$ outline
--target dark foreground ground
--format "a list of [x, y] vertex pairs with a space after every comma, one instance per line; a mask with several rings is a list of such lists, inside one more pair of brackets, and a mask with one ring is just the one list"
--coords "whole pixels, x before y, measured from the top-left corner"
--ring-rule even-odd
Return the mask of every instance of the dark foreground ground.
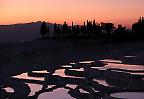
[[[91, 99], [100, 99], [101, 97], [104, 99], [111, 99], [110, 94], [115, 92], [132, 91], [144, 91], [144, 75], [131, 75], [130, 72], [144, 72], [143, 70], [137, 71], [126, 70], [112, 69], [107, 69], [103, 70], [95, 69], [94, 70], [90, 67], [102, 67], [106, 65], [99, 61], [101, 60], [108, 59], [121, 60], [123, 64], [140, 65], [144, 65], [144, 42], [119, 43], [113, 44], [101, 44], [98, 42], [91, 40], [92, 41], [82, 40], [44, 40], [40, 41], [21, 42], [9, 43], [0, 43], [0, 66], [1, 64], [0, 71], [1, 75], [0, 76], [1, 81], [0, 82], [1, 86], [0, 93], [0, 99], [4, 99], [8, 97], [8, 99], [36, 99], [41, 93], [53, 91], [55, 89], [59, 87], [63, 87], [69, 90], [69, 94], [73, 97], [79, 99], [84, 99], [84, 97]], [[12, 78], [12, 76], [18, 75], [27, 72], [31, 76], [41, 76], [45, 77], [45, 81], [40, 81], [28, 80]], [[30, 88], [24, 83], [33, 83], [41, 84], [45, 87], [39, 91], [33, 96], [29, 98]], [[84, 79], [73, 78], [57, 76], [53, 76], [54, 71], [58, 69], [62, 69], [63, 68], [65, 69], [65, 74], [71, 76], [79, 77], [83, 77]], [[93, 79], [104, 79], [108, 81], [106, 82], [116, 87], [104, 86], [98, 83], [93, 81]], [[31, 72], [35, 70], [48, 70], [49, 74], [36, 74]], [[9, 86], [13, 88], [16, 91], [13, 93], [8, 93], [3, 89]], [[73, 89], [65, 85], [70, 83], [78, 85], [78, 88]], [[81, 61], [87, 61], [90, 60], [95, 62], [93, 63], [84, 65], [79, 63]], [[69, 64], [73, 62], [76, 63], [71, 68], [62, 67], [62, 65]], [[83, 94], [79, 92], [80, 87], [81, 88], [89, 92], [89, 94]], [[82, 68], [85, 70], [82, 72], [72, 71], [69, 69], [77, 69]], [[54, 88], [50, 89], [45, 86], [50, 85], [48, 84], [56, 85]], [[124, 82], [120, 83], [121, 79], [118, 78], [123, 78]], [[20, 87], [23, 88], [23, 91], [20, 91]], [[99, 91], [97, 92], [94, 91], [93, 88]], [[48, 79], [49, 84], [45, 83]], [[124, 86], [128, 83], [128, 87]], [[120, 73], [116, 71], [122, 72]]]

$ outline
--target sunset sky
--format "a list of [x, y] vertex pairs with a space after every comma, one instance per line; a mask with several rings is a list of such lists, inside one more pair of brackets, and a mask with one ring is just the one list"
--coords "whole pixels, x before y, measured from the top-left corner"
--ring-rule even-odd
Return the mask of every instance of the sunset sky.
[[72, 20], [76, 24], [82, 24], [83, 22], [84, 21], [88, 19], [91, 20], [95, 19], [98, 22], [112, 22], [116, 24], [120, 23], [121, 24], [128, 26], [137, 20], [140, 16], [144, 16], [144, 0], [0, 0], [0, 24], [5, 24], [22, 23], [36, 21], [45, 21], [55, 23], [55, 22], [60, 23], [64, 23], [62, 22], [66, 21], [70, 24]]

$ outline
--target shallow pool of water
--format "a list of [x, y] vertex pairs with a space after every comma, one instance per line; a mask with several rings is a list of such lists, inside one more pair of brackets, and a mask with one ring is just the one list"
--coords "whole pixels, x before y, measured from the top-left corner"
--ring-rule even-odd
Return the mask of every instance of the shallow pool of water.
[[119, 98], [130, 99], [144, 99], [144, 92], [120, 92], [122, 93], [117, 93], [110, 95], [113, 97]]
[[[105, 70], [111, 68], [117, 69], [134, 70], [139, 70], [144, 71], [144, 66], [142, 65], [134, 65], [124, 64], [119, 60], [106, 59], [104, 60], [100, 60], [107, 63], [108, 64], [103, 67], [91, 67], [92, 69]], [[38, 99], [76, 99], [72, 97], [67, 93], [68, 91], [68, 89], [60, 88], [58, 88], [51, 92], [47, 92], [43, 93], [40, 95], [39, 95]], [[124, 92], [122, 93], [116, 93], [111, 95], [111, 96], [120, 98], [133, 99], [144, 99], [144, 93], [130, 92]], [[28, 76], [28, 73], [22, 73], [22, 74], [15, 76], [12, 77], [15, 78], [24, 79], [35, 80], [44, 81], [44, 77], [32, 77]], [[35, 94], [35, 92], [36, 92], [42, 89], [42, 83], [41, 85], [39, 84], [27, 83], [31, 89], [31, 92], [29, 96], [31, 96]], [[77, 78], [85, 78], [83, 77], [78, 77], [65, 75], [65, 69], [58, 69], [58, 71], [57, 69], [53, 75], [58, 75], [62, 77]], [[73, 70], [83, 72], [84, 70], [85, 69], [81, 67], [80, 69], [72, 69], [72, 66], [73, 64], [75, 65], [76, 63], [69, 63], [72, 64], [72, 65], [64, 65], [61, 67], [70, 68], [69, 70]], [[106, 86], [110, 86], [106, 81], [106, 80], [93, 79], [93, 81], [96, 81], [100, 84]], [[40, 71], [31, 71], [34, 73], [39, 73], [41, 74], [46, 73], [50, 73], [46, 71], [48, 70], [42, 70]], [[95, 61], [83, 61], [81, 62], [78, 63], [85, 64], [90, 64]], [[77, 87], [77, 85], [68, 84], [66, 85], [73, 89]], [[131, 73], [133, 74], [144, 75], [144, 72], [140, 72], [138, 73]], [[81, 89], [80, 92], [83, 93], [87, 93], [87, 92]], [[13, 90], [7, 88], [8, 91]], [[52, 85], [51, 86], [52, 88]]]
[[40, 95], [39, 95], [38, 99], [76, 99], [72, 97], [67, 93], [69, 91], [63, 88], [59, 88], [57, 89], [52, 92], [47, 92], [43, 93]]

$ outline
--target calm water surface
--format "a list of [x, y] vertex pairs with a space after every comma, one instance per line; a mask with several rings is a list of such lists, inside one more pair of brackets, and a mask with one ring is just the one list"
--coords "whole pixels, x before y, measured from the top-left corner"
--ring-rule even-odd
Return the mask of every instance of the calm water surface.
[[[123, 63], [119, 60], [115, 60], [108, 59], [104, 60], [100, 60], [108, 64], [103, 67], [90, 67], [93, 69], [105, 70], [109, 68], [115, 68], [129, 70], [142, 70], [144, 71], [144, 66], [140, 65], [135, 65], [121, 64]], [[39, 95], [38, 99], [49, 99], [47, 98], [52, 99], [76, 99], [72, 97], [67, 93], [69, 89], [59, 88], [57, 89], [52, 92], [46, 92], [40, 95]], [[136, 92], [124, 92], [122, 93], [116, 93], [111, 95], [111, 96], [120, 98], [133, 99], [144, 99], [144, 93]], [[15, 78], [28, 79], [44, 81], [44, 77], [30, 77], [29, 78], [28, 73], [23, 73], [23, 74], [15, 76], [13, 77]], [[31, 89], [31, 94], [30, 92], [29, 96], [35, 95], [33, 94], [38, 91], [42, 88], [42, 85], [37, 84], [33, 84], [29, 83], [28, 84]], [[58, 71], [57, 69], [53, 75], [58, 75], [62, 77], [78, 78], [82, 78], [83, 77], [78, 77], [65, 75], [65, 69], [59, 69]], [[104, 80], [94, 79], [94, 81], [96, 81], [100, 84], [106, 86], [111, 86]], [[47, 70], [43, 70], [41, 71], [32, 71], [35, 73], [48, 73]], [[95, 61], [84, 61], [82, 62], [78, 62], [84, 64], [89, 64]], [[62, 66], [65, 67], [71, 68], [72, 67], [71, 65], [75, 65], [77, 63], [70, 63], [70, 65], [66, 65]], [[72, 88], [76, 88], [77, 85], [72, 85], [68, 84], [66, 85]], [[80, 71], [84, 71], [84, 69], [82, 68], [78, 69], [70, 69], [73, 70]], [[9, 88], [5, 89], [10, 92], [13, 92], [13, 90]], [[139, 74], [144, 75], [144, 72], [140, 72], [141, 73], [136, 73]], [[82, 90], [80, 90], [81, 92], [86, 93], [86, 91]], [[49, 86], [49, 87], [53, 87], [51, 86], [53, 85]]]

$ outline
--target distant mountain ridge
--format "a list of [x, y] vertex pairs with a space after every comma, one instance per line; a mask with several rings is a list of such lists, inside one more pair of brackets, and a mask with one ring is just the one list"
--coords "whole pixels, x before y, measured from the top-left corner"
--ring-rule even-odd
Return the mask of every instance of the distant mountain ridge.
[[[5, 42], [20, 41], [24, 41], [31, 40], [41, 37], [40, 31], [40, 27], [42, 23], [43, 22], [39, 21], [37, 22], [23, 23], [8, 25], [0, 25], [0, 42]], [[53, 30], [54, 24], [52, 23], [46, 23], [48, 27], [49, 26], [51, 32], [53, 32]]]

